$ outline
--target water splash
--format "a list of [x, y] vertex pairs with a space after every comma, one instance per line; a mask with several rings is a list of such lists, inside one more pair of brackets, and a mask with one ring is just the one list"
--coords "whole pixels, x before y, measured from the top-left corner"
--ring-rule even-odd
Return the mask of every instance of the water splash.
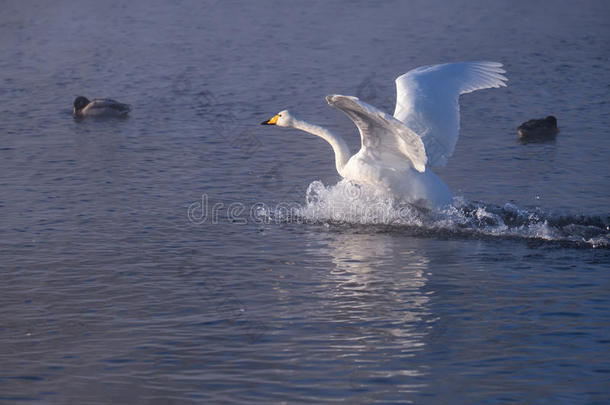
[[[298, 208], [293, 214], [301, 221], [311, 223], [322, 223], [334, 225], [374, 225], [388, 227], [392, 230], [405, 231], [415, 234], [429, 234], [439, 236], [449, 236], [453, 235], [522, 238], [533, 240], [565, 243], [575, 246], [599, 248], [610, 248], [610, 216], [580, 216], [556, 214], [537, 209], [527, 209], [508, 203], [501, 206], [469, 201], [463, 198], [454, 198], [454, 204], [446, 209], [431, 210], [398, 201], [391, 196], [377, 189], [357, 185], [345, 179], [332, 186], [327, 186], [319, 181], [312, 182], [308, 187], [305, 205]], [[285, 214], [283, 220], [291, 220]]]

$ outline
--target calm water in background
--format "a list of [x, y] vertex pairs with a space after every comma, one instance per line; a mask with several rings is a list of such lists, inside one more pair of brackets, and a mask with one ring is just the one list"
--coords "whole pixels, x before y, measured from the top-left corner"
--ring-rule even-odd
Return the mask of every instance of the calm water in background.
[[[45, 403], [326, 402], [503, 403], [607, 403], [610, 399], [609, 202], [610, 8], [605, 1], [566, 2], [336, 2], [312, 6], [277, 2], [178, 2], [176, 6], [149, 2], [79, 2], [26, 5], [17, 1], [2, 5], [0, 36], [0, 401], [30, 400]], [[284, 108], [344, 135], [355, 152], [360, 139], [346, 116], [326, 105], [323, 96], [334, 93], [356, 95], [390, 112], [394, 102], [393, 78], [416, 66], [458, 60], [492, 60], [505, 63], [510, 87], [483, 91], [463, 96], [461, 137], [447, 167], [436, 170], [467, 208], [425, 226], [411, 221], [377, 225], [340, 223], [310, 212], [307, 223], [280, 221], [272, 208], [283, 202], [305, 203], [307, 186], [318, 179], [329, 188], [338, 181], [330, 147], [320, 139], [295, 131], [257, 125]], [[134, 106], [126, 120], [72, 120], [71, 103], [76, 95], [117, 98]], [[528, 118], [557, 115], [561, 132], [555, 143], [522, 145], [516, 142], [516, 126]]]

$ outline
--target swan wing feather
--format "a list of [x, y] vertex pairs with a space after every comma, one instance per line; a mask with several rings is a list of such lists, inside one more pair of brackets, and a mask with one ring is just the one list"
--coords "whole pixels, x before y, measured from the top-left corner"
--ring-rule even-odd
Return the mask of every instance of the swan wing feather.
[[361, 135], [362, 147], [376, 152], [380, 155], [386, 154], [399, 155], [407, 157], [415, 169], [424, 173], [427, 161], [425, 147], [419, 135], [413, 131], [404, 124], [390, 115], [360, 100], [356, 97], [339, 95], [330, 95], [326, 97], [328, 104], [342, 110], [356, 125]]
[[500, 62], [461, 62], [419, 67], [404, 74], [396, 79], [397, 99], [394, 115], [395, 118], [420, 135], [425, 146], [429, 164], [433, 166], [442, 166], [446, 164], [447, 160], [453, 153], [459, 134], [459, 96], [480, 89], [503, 87], [508, 79], [503, 75], [504, 71]]

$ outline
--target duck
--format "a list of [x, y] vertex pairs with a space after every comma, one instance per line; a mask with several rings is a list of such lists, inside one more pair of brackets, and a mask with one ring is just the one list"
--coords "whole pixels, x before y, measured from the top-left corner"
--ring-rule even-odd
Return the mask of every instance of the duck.
[[557, 126], [557, 121], [556, 117], [550, 115], [542, 119], [532, 119], [523, 123], [517, 128], [519, 140], [524, 141], [538, 141], [553, 140], [559, 132], [559, 128]]
[[112, 99], [96, 99], [90, 100], [83, 96], [79, 96], [73, 101], [74, 109], [73, 111], [74, 117], [97, 116], [108, 116], [123, 117], [127, 115], [131, 109], [130, 105], [122, 103]]

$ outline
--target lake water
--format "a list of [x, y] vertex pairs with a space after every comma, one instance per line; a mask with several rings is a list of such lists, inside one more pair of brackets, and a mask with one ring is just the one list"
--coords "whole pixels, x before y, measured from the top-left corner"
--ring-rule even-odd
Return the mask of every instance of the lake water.
[[[610, 137], [610, 6], [606, 1], [496, 2], [481, 1], [305, 2], [84, 2], [3, 2], [0, 31], [0, 402], [71, 403], [307, 403], [604, 404], [610, 402]], [[504, 63], [510, 86], [462, 96], [461, 133], [454, 156], [437, 173], [455, 193], [455, 207], [443, 212], [423, 213], [385, 201], [368, 201], [351, 186], [339, 183], [330, 146], [320, 139], [294, 130], [258, 125], [284, 108], [344, 135], [354, 152], [360, 141], [352, 121], [323, 101], [328, 93], [355, 95], [392, 113], [395, 77], [417, 66], [460, 60], [490, 60]], [[71, 116], [75, 96], [113, 97], [134, 107], [128, 119], [75, 121]], [[515, 128], [527, 119], [556, 115], [561, 131], [554, 143], [518, 144]]]

